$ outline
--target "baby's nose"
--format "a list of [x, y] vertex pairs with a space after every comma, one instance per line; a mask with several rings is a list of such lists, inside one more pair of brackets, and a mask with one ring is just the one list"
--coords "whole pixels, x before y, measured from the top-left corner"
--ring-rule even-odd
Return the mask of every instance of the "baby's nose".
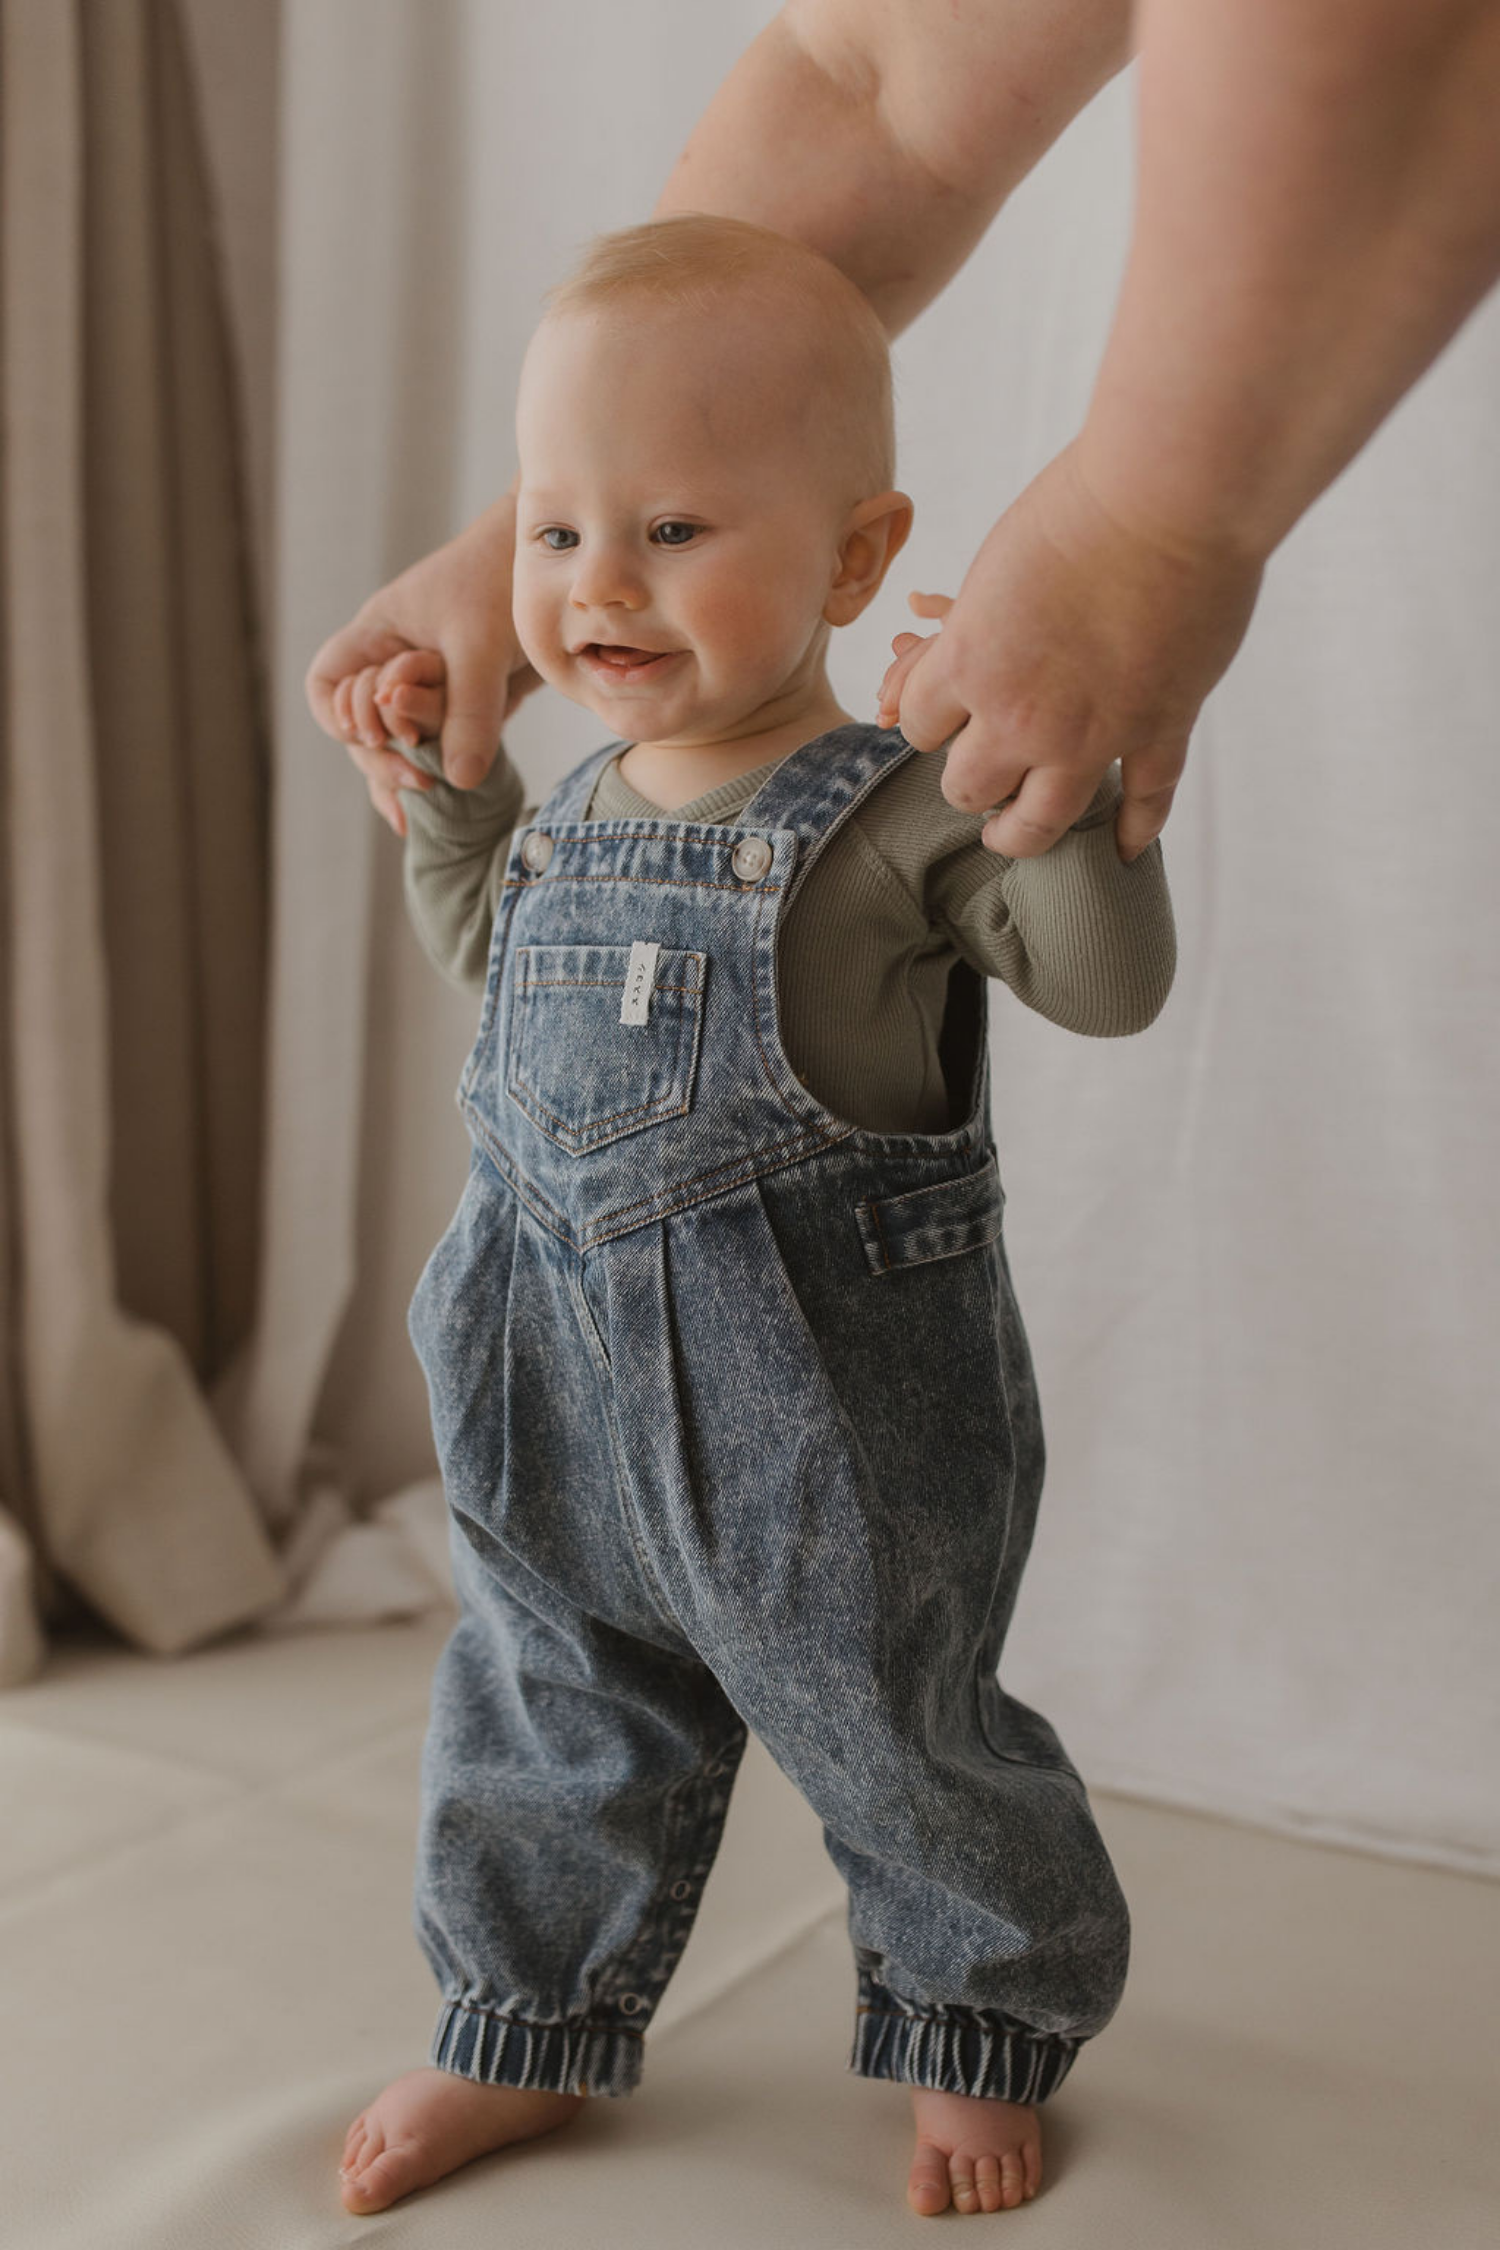
[[617, 605], [636, 609], [644, 604], [645, 596], [639, 573], [625, 558], [597, 550], [579, 558], [572, 579], [571, 596], [574, 606], [584, 609]]

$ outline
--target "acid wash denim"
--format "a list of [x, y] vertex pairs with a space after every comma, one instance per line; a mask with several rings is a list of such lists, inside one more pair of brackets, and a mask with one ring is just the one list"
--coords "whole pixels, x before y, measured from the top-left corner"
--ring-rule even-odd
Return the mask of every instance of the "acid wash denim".
[[460, 1616], [440, 1661], [424, 1758], [415, 1924], [444, 1996], [431, 2061], [471, 2080], [597, 2095], [626, 2095], [640, 2078], [644, 2032], [688, 1937], [750, 1727], [815, 1810], [847, 1890], [858, 1987], [851, 2069], [935, 2089], [1039, 2103], [1117, 2008], [1128, 1960], [1128, 1912], [1078, 1774], [1049, 1722], [1000, 1688], [995, 1673], [1033, 1531], [1044, 1458], [1033, 1373], [1001, 1238], [1003, 1196], [991, 1131], [983, 979], [958, 971], [964, 1122], [938, 1134], [867, 1132], [825, 1110], [794, 1074], [778, 1038], [777, 931], [789, 900], [834, 828], [911, 749], [897, 733], [848, 723], [785, 758], [733, 824], [581, 818], [611, 743], [572, 773], [512, 845], [478, 1033], [456, 1092], [473, 1143], [467, 1186], [409, 1307], [450, 1508]]

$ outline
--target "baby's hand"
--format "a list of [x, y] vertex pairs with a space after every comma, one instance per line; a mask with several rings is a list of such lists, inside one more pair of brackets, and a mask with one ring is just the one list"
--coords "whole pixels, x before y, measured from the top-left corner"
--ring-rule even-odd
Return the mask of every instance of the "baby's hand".
[[[936, 636], [920, 636], [906, 631], [894, 637], [892, 644], [895, 655], [883, 678], [878, 697], [877, 724], [884, 728], [895, 727], [899, 721], [899, 706], [906, 681], [920, 659], [921, 653]], [[908, 596], [909, 607], [920, 617], [943, 619], [953, 606], [953, 597], [915, 592]]]
[[439, 739], [446, 709], [446, 665], [439, 651], [418, 649], [403, 652], [380, 667], [373, 697], [394, 740], [407, 743]]
[[342, 679], [333, 691], [332, 708], [337, 727], [364, 775], [373, 806], [400, 837], [405, 835], [405, 819], [397, 799], [404, 788], [430, 789], [434, 778], [400, 757], [392, 745], [439, 737], [444, 716], [446, 669], [441, 653], [431, 650], [406, 650], [378, 666], [371, 665]]

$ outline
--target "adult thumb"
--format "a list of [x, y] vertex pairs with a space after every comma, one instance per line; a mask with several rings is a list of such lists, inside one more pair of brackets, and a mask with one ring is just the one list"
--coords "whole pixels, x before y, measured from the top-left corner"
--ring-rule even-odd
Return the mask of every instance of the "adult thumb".
[[491, 636], [471, 643], [458, 643], [443, 652], [447, 669], [446, 707], [440, 736], [445, 778], [461, 789], [475, 788], [485, 779], [496, 758], [506, 711], [511, 657], [520, 653]]

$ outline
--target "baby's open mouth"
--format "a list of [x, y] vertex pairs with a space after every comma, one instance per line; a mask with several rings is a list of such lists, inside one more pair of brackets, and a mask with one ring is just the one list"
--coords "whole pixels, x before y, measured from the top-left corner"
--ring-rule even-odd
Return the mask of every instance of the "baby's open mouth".
[[623, 679], [642, 677], [664, 664], [680, 651], [653, 651], [624, 645], [595, 643], [586, 645], [581, 653], [586, 661], [598, 671]]

